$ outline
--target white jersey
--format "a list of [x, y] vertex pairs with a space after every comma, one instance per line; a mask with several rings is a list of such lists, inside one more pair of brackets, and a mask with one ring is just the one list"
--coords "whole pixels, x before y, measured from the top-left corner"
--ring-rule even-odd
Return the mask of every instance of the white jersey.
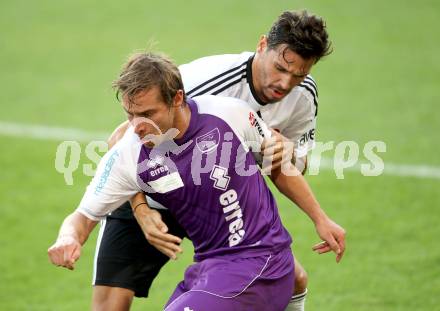
[[184, 84], [185, 91], [189, 97], [195, 97], [204, 94], [227, 96], [241, 99], [257, 112], [270, 127], [277, 130], [295, 144], [295, 153], [297, 158], [303, 158], [315, 146], [315, 131], [318, 106], [318, 96], [316, 83], [309, 74], [300, 85], [299, 85], [280, 101], [272, 104], [267, 104], [260, 101], [256, 95], [252, 82], [252, 64], [254, 53], [250, 52], [244, 52], [240, 54], [227, 54], [200, 58], [179, 67]]

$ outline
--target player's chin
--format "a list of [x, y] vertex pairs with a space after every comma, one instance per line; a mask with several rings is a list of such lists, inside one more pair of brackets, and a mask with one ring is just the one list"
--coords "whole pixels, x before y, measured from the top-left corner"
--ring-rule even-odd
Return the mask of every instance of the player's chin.
[[155, 147], [155, 144], [153, 142], [147, 141], [149, 142], [144, 142], [144, 145], [149, 148], [151, 148]]

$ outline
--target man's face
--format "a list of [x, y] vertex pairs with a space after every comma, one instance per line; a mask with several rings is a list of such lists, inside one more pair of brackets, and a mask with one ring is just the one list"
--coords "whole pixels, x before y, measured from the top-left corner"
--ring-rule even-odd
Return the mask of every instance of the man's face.
[[312, 67], [315, 63], [315, 58], [304, 59], [298, 54], [287, 48], [285, 44], [277, 46], [274, 50], [267, 47], [267, 41], [266, 37], [261, 37], [254, 60], [254, 64], [252, 68], [253, 72], [253, 83], [258, 96], [261, 100], [267, 103], [272, 103], [280, 101], [283, 98], [296, 86], [300, 84], [310, 72]]
[[157, 86], [145, 91], [141, 91], [136, 95], [132, 99], [130, 104], [128, 97], [124, 96], [122, 105], [127, 115], [128, 120], [134, 128], [137, 135], [142, 139], [148, 134], [159, 135], [167, 132], [171, 128], [173, 127], [175, 114], [174, 107], [166, 104], [162, 98], [158, 87]]

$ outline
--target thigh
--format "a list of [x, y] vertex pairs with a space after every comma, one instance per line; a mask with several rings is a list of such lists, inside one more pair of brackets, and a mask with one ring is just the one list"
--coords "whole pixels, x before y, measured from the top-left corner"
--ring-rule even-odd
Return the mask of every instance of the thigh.
[[166, 307], [166, 311], [183, 310], [188, 307], [192, 310], [205, 310], [208, 306], [210, 311], [230, 310], [275, 311], [283, 311], [291, 298], [293, 287], [293, 260], [290, 250], [279, 256], [275, 255], [241, 259], [235, 260], [209, 259], [190, 266], [185, 273], [185, 279], [177, 287]]

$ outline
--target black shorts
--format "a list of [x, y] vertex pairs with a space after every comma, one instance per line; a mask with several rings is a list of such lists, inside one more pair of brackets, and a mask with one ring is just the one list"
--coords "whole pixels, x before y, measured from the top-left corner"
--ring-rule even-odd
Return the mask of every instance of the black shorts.
[[[163, 266], [170, 259], [149, 244], [136, 220], [133, 216], [120, 218], [111, 216], [102, 221], [97, 244], [95, 259], [93, 285], [99, 285], [126, 288], [134, 291], [136, 297], [147, 297], [152, 282]], [[182, 238], [186, 235], [184, 231], [167, 210], [157, 210], [161, 213], [163, 221], [167, 224], [170, 233]], [[125, 209], [130, 208], [128, 201], [122, 208]]]

